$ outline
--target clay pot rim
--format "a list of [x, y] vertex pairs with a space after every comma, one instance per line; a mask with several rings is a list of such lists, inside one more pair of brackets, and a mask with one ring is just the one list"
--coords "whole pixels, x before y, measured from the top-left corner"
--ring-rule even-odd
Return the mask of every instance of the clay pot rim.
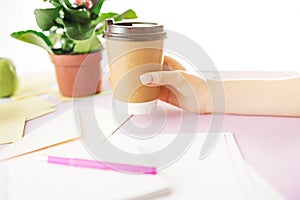
[[70, 66], [81, 65], [83, 66], [88, 64], [100, 62], [103, 58], [103, 50], [93, 52], [80, 54], [49, 54], [49, 56], [51, 61], [54, 65], [65, 66]]
[[82, 55], [83, 57], [83, 55], [92, 54], [97, 54], [101, 52], [101, 54], [104, 50], [105, 49], [100, 49], [102, 50], [99, 50], [87, 53], [76, 53], [64, 54], [60, 54], [48, 53], [50, 57], [51, 56], [58, 56], [56, 57], [65, 56], [78, 56]]

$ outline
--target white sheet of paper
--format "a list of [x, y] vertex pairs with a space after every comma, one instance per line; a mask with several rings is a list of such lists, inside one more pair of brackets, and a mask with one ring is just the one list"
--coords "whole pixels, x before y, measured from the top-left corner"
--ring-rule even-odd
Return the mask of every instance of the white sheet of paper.
[[[188, 150], [181, 158], [170, 166], [158, 172], [171, 184], [171, 191], [172, 189], [171, 195], [156, 199], [163, 200], [200, 199], [255, 199], [264, 200], [283, 199], [281, 195], [266, 182], [253, 170], [249, 171], [248, 167], [242, 157], [231, 133], [222, 133], [223, 135], [210, 155], [203, 160], [198, 160], [201, 148], [206, 136], [205, 134], [197, 134], [197, 137]], [[136, 144], [143, 153], [150, 153], [161, 149], [168, 145], [176, 136], [175, 134], [160, 134], [148, 140], [139, 140], [123, 135], [119, 135], [119, 140], [127, 141]]]
[[[165, 197], [160, 199], [166, 200], [195, 199], [244, 199], [242, 188], [244, 182], [239, 179], [239, 175], [236, 170], [236, 166], [234, 165], [233, 160], [224, 137], [220, 139], [212, 153], [208, 157], [203, 160], [199, 160], [200, 151], [206, 135], [204, 134], [197, 134], [195, 140], [181, 158], [166, 168], [161, 170], [160, 173], [170, 183], [172, 191], [171, 195]], [[148, 140], [139, 140], [127, 137], [124, 136], [124, 140], [130, 140], [130, 142], [134, 143], [145, 153], [156, 151], [163, 148], [169, 144], [176, 136], [175, 134], [160, 134]], [[155, 160], [151, 160], [151, 162], [156, 162]]]

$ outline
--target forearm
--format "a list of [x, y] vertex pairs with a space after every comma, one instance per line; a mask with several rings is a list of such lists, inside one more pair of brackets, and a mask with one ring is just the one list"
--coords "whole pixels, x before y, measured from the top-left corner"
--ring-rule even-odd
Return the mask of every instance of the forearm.
[[[229, 80], [221, 82], [224, 89], [225, 100], [224, 104], [225, 112], [233, 114], [258, 115], [269, 115], [292, 116], [300, 116], [300, 77], [295, 77], [295, 78], [276, 80]], [[213, 102], [208, 108], [213, 112], [224, 112], [224, 108], [222, 111], [222, 106], [218, 105], [217, 107]], [[211, 91], [216, 83], [208, 83]], [[221, 102], [217, 102], [220, 104]]]

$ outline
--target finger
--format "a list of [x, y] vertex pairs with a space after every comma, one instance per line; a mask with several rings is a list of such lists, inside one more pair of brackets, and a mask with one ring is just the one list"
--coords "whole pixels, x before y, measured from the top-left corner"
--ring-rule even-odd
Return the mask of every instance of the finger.
[[162, 86], [167, 85], [172, 86], [176, 88], [180, 88], [186, 81], [183, 75], [180, 71], [157, 71], [155, 72], [149, 72], [141, 75], [140, 77], [140, 81], [144, 84], [150, 86]]
[[185, 70], [185, 69], [179, 62], [172, 58], [168, 56], [164, 56], [164, 61], [163, 65], [168, 67], [171, 70]]

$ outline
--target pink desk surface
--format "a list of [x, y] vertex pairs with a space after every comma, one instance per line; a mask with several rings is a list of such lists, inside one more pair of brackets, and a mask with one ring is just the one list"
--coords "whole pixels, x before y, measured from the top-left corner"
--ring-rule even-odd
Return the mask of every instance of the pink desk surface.
[[[300, 199], [300, 161], [299, 157], [300, 153], [300, 118], [280, 117], [226, 115], [224, 125], [221, 131], [227, 131], [233, 133], [242, 154], [244, 158], [252, 167], [287, 199]], [[28, 122], [26, 124], [25, 134], [30, 134], [30, 132], [57, 115], [72, 107], [72, 102], [66, 103], [59, 103], [56, 112]], [[278, 72], [271, 73], [269, 72], [248, 72], [248, 75], [243, 72], [223, 72], [222, 77], [227, 78], [274, 77], [278, 77], [294, 75], [296, 73]], [[181, 115], [181, 111], [179, 109], [163, 104], [167, 109], [167, 122], [163, 132], [167, 130], [169, 132], [176, 131], [176, 125]], [[111, 95], [100, 95], [96, 97], [96, 107], [107, 107], [111, 106]], [[212, 115], [198, 115], [200, 123], [198, 131], [205, 132], [208, 128]]]

